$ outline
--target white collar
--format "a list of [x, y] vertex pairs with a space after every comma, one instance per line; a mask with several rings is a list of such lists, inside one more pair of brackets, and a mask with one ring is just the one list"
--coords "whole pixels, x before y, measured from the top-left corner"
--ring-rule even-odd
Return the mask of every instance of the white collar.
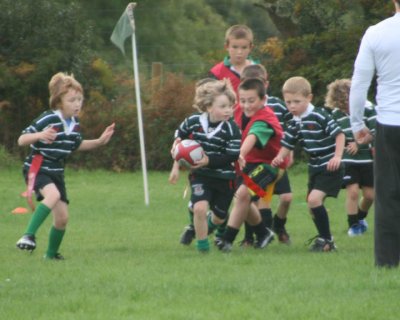
[[301, 121], [301, 119], [306, 117], [313, 111], [315, 107], [310, 102], [309, 105], [308, 105], [306, 110], [299, 116], [293, 116], [293, 118], [297, 123], [297, 121]]
[[221, 121], [218, 125], [212, 132], [208, 132], [209, 125], [208, 114], [209, 113], [205, 112], [200, 115], [200, 123], [203, 129], [203, 130], [209, 140], [212, 137], [222, 129], [222, 124], [223, 126], [224, 121]]
[[68, 125], [67, 121], [64, 118], [61, 111], [59, 110], [55, 110], [54, 112], [60, 119], [62, 123], [64, 128], [64, 132], [68, 135], [72, 132], [77, 122], [76, 121], [75, 117], [71, 117], [71, 120]]

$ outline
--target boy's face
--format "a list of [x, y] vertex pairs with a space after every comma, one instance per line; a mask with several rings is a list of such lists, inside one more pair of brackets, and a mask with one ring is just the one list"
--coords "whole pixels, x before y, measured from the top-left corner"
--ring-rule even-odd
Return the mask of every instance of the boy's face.
[[258, 92], [254, 89], [250, 90], [239, 90], [239, 98], [240, 106], [244, 113], [246, 117], [252, 117], [256, 112], [262, 108], [264, 108], [265, 98], [261, 99], [260, 98], [257, 93]]
[[233, 113], [233, 106], [231, 102], [225, 94], [223, 94], [216, 97], [213, 102], [212, 105], [207, 108], [207, 112], [209, 113], [210, 121], [216, 123], [214, 122], [226, 121], [230, 119], [232, 117]]
[[78, 91], [73, 89], [69, 89], [66, 94], [63, 95], [61, 99], [61, 105], [59, 108], [62, 114], [65, 119], [71, 118], [73, 116], [78, 116], [79, 113], [82, 107], [83, 101], [83, 97], [82, 93]]
[[229, 42], [226, 46], [225, 44], [225, 48], [227, 51], [232, 65], [242, 65], [244, 64], [252, 49], [252, 46], [249, 40], [245, 39], [234, 39], [230, 38]]
[[312, 94], [307, 95], [309, 96], [304, 96], [303, 94], [299, 93], [284, 93], [283, 96], [286, 105], [290, 113], [294, 115], [295, 116], [299, 116], [305, 112], [306, 111], [309, 104], [312, 100]]

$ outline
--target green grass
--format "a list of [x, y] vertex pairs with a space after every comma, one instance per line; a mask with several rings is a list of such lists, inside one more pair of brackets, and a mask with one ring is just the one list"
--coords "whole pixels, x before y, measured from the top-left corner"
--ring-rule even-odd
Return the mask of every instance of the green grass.
[[36, 251], [32, 254], [16, 250], [15, 243], [25, 229], [31, 215], [12, 215], [11, 210], [18, 206], [25, 206], [25, 200], [18, 195], [25, 189], [19, 169], [9, 168], [1, 170], [0, 233], [0, 319], [241, 319], [398, 319], [400, 311], [398, 299], [400, 292], [400, 275], [398, 270], [376, 269], [373, 265], [373, 212], [368, 218], [370, 228], [364, 236], [350, 239], [346, 234], [347, 225], [344, 207], [344, 192], [337, 200], [329, 198], [326, 204], [330, 214], [332, 229], [338, 248], [336, 253], [321, 254], [308, 252], [304, 242], [317, 233], [308, 214], [305, 201], [306, 171], [304, 167], [295, 167], [290, 174], [295, 198], [290, 211], [287, 227], [292, 237], [292, 246], [285, 246], [274, 242], [265, 250], [241, 249], [236, 245], [230, 254], [223, 254], [214, 249], [207, 255], [199, 254], [193, 246], [187, 247], [181, 246], [178, 240], [183, 227], [187, 222], [187, 199], [181, 198], [186, 181], [183, 173], [179, 185], [172, 186], [167, 183], [168, 173], [149, 173], [150, 205], [144, 206], [141, 173], [113, 173], [101, 171], [67, 171], [67, 184], [70, 201], [70, 220], [61, 250], [67, 260], [62, 262], [44, 261], [42, 257], [46, 248], [50, 219], [39, 230]]

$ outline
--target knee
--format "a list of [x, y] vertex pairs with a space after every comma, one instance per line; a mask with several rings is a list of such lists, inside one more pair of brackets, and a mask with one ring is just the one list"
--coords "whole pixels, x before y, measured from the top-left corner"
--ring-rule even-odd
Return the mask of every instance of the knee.
[[366, 201], [370, 203], [372, 203], [374, 200], [374, 192], [373, 190], [369, 190], [363, 193], [364, 202], [365, 201]]
[[228, 212], [225, 210], [223, 210], [215, 206], [212, 209], [213, 214], [215, 219], [216, 224], [222, 224], [226, 219], [228, 215]]
[[322, 205], [322, 201], [319, 197], [309, 196], [307, 200], [308, 207], [311, 209], [312, 208], [314, 208]]
[[63, 216], [55, 217], [54, 226], [56, 229], [63, 230], [65, 229], [68, 223], [68, 215], [61, 215]]
[[289, 205], [292, 201], [293, 198], [292, 193], [285, 193], [287, 194], [283, 194], [280, 196], [280, 200], [281, 204], [285, 205]]
[[208, 209], [208, 203], [204, 201], [200, 201], [200, 202], [195, 203], [193, 207], [193, 214], [197, 216], [206, 216]]
[[359, 198], [358, 192], [353, 190], [348, 190], [347, 195], [348, 199], [354, 202], [357, 202], [358, 200], [358, 196]]
[[236, 199], [236, 201], [244, 203], [245, 201], [246, 203], [251, 201], [251, 196], [247, 188], [248, 187], [242, 187], [240, 188], [239, 188], [235, 195]]

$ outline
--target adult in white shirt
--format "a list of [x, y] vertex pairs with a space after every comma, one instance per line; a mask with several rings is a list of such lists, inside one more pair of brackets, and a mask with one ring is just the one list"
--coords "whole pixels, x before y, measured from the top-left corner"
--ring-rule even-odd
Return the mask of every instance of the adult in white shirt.
[[363, 37], [355, 63], [350, 94], [350, 118], [353, 132], [357, 142], [361, 144], [373, 140], [363, 121], [364, 108], [367, 95], [373, 76], [377, 74], [377, 88], [376, 103], [377, 119], [375, 143], [375, 190], [376, 194], [375, 207], [375, 264], [379, 267], [398, 267], [400, 258], [400, 0], [392, 0], [396, 10], [395, 15], [375, 25], [368, 28]]

